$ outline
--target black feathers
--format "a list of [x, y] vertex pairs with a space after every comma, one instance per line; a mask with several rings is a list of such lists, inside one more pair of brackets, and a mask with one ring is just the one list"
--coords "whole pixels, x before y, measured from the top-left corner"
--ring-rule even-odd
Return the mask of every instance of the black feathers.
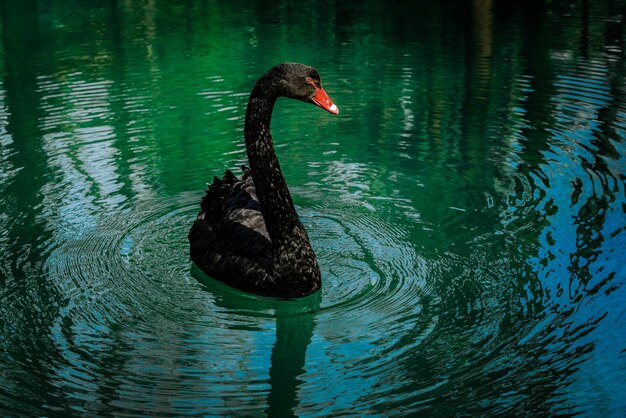
[[191, 258], [205, 273], [229, 285], [246, 291], [269, 296], [288, 298], [306, 296], [318, 290], [321, 286], [320, 270], [305, 230], [300, 222], [275, 153], [269, 128], [274, 104], [278, 96], [287, 96], [309, 102], [311, 86], [304, 81], [315, 69], [299, 64], [278, 65], [259, 79], [249, 99], [245, 126], [246, 149], [252, 169], [242, 166], [243, 176], [239, 179], [227, 169], [222, 179], [215, 177], [201, 203], [201, 210], [189, 233]]

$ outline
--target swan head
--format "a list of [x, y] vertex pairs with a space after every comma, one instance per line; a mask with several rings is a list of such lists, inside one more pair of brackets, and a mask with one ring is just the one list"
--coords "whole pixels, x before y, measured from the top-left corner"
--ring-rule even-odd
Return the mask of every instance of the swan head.
[[314, 104], [335, 115], [339, 113], [338, 107], [334, 104], [325, 91], [322, 86], [321, 78], [317, 70], [312, 67], [297, 63], [282, 63], [271, 69], [268, 73], [273, 73], [272, 78], [278, 81], [279, 94], [283, 96]]

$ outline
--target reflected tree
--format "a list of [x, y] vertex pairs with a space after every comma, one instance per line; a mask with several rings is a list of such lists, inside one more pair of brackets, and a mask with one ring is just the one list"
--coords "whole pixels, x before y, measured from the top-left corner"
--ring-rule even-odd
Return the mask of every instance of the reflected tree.
[[[5, 92], [7, 120], [7, 135], [11, 136], [11, 164], [16, 168], [5, 189], [3, 199], [4, 211], [14, 220], [5, 232], [8, 244], [1, 252], [0, 261], [9, 277], [0, 277], [4, 303], [0, 309], [0, 326], [2, 330], [0, 369], [5, 369], [0, 374], [0, 401], [6, 408], [9, 404], [16, 408], [13, 412], [28, 411], [34, 414], [45, 404], [65, 402], [57, 382], [57, 377], [51, 365], [51, 359], [60, 360], [53, 341], [52, 331], [60, 310], [67, 302], [54, 284], [47, 280], [43, 263], [47, 256], [49, 243], [53, 232], [47, 221], [46, 193], [50, 182], [48, 156], [42, 146], [41, 115], [41, 93], [38, 86], [38, 72], [33, 56], [45, 56], [46, 50], [39, 35], [38, 2], [27, 0], [19, 3], [0, 1], [0, 13], [5, 74], [2, 85]], [[17, 364], [29, 364], [20, 372], [13, 366]]]

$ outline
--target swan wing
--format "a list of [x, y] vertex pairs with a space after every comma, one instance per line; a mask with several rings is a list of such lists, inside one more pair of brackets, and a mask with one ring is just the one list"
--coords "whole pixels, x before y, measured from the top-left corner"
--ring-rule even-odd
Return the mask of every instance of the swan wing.
[[244, 283], [269, 280], [268, 272], [272, 270], [272, 251], [271, 242], [259, 206], [253, 181], [248, 169], [244, 167], [244, 175], [240, 180], [227, 169], [223, 178], [215, 178], [202, 201], [201, 210], [189, 233], [192, 260], [209, 275], [233, 285], [233, 281]]

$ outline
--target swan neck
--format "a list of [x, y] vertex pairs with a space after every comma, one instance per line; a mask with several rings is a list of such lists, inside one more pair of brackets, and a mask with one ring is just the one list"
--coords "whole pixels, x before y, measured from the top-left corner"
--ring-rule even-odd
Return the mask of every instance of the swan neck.
[[272, 275], [283, 291], [288, 291], [292, 294], [299, 292], [303, 295], [312, 293], [321, 286], [321, 275], [314, 253], [305, 230], [299, 219], [277, 157], [274, 148], [270, 127], [271, 118], [276, 100], [283, 95], [280, 91], [280, 84], [275, 81], [272, 69], [257, 82], [250, 96], [246, 113], [245, 128], [245, 141], [249, 162], [259, 204], [272, 245], [273, 252]]
[[298, 217], [288, 188], [275, 152], [270, 127], [272, 113], [277, 97], [268, 87], [263, 85], [260, 80], [250, 96], [246, 115], [245, 130], [245, 139], [249, 162], [260, 206], [268, 232], [274, 247], [286, 240], [293, 239], [294, 230], [303, 229]]

